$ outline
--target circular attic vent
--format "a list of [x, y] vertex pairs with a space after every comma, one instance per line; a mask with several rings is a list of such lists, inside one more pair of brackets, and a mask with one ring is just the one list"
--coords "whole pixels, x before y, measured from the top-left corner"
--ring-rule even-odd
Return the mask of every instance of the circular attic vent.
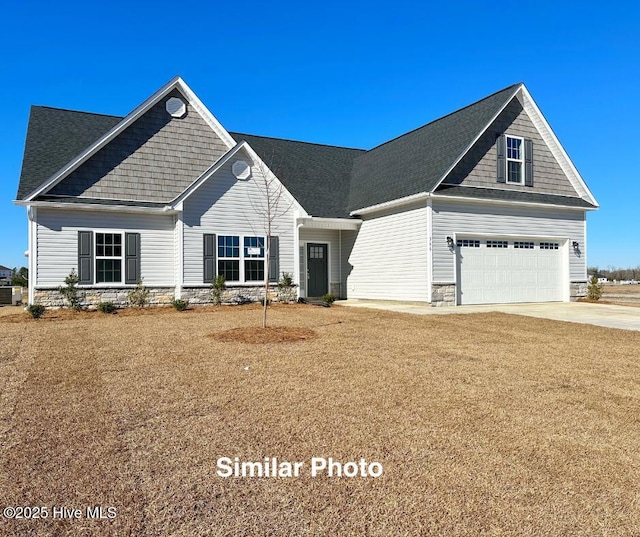
[[170, 97], [166, 102], [166, 110], [171, 116], [175, 118], [179, 118], [183, 117], [186, 113], [186, 105], [180, 98], [174, 97]]
[[232, 172], [237, 179], [244, 180], [248, 178], [251, 174], [251, 170], [250, 166], [246, 161], [242, 160], [238, 160], [233, 163], [232, 168]]

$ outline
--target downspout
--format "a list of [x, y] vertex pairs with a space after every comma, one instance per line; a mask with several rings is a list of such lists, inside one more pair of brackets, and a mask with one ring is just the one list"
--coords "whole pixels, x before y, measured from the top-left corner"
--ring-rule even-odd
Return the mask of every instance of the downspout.
[[37, 276], [36, 259], [36, 243], [34, 230], [35, 228], [36, 209], [30, 205], [27, 206], [28, 226], [28, 276], [28, 298], [27, 303], [30, 305], [34, 303], [35, 281]]

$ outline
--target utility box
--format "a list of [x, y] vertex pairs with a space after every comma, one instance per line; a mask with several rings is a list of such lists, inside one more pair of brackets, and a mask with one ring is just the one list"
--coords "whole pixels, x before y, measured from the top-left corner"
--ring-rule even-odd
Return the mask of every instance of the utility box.
[[12, 296], [12, 302], [11, 300], [12, 305], [18, 305], [22, 304], [22, 287], [13, 287]]

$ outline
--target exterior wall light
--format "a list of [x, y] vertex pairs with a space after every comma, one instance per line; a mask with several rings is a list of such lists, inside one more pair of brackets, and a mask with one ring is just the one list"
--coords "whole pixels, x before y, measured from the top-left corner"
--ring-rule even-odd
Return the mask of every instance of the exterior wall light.
[[447, 236], [446, 238], [448, 247], [451, 248], [453, 248], [454, 244], [453, 238], [451, 236]]
[[572, 248], [573, 246], [574, 251], [579, 251], [579, 243], [577, 241], [573, 241], [572, 244]]

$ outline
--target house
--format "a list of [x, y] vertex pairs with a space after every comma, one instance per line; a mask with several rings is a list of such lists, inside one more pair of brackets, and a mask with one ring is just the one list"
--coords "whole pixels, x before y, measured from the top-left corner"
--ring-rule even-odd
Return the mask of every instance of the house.
[[7, 267], [0, 265], [0, 285], [11, 285], [12, 280], [13, 276], [13, 270]]
[[[175, 77], [125, 117], [120, 117], [34, 106], [31, 110], [16, 204], [28, 209], [30, 294], [31, 300], [52, 306], [62, 301], [56, 289], [73, 268], [78, 271], [86, 302], [124, 301], [128, 290], [142, 279], [157, 304], [182, 296], [193, 303], [208, 302], [210, 281], [217, 275], [225, 276], [230, 293], [237, 299], [260, 299], [265, 272], [273, 283], [285, 273], [292, 274], [301, 297], [317, 297], [329, 292], [344, 298], [420, 301], [438, 305], [520, 302], [567, 301], [586, 294], [586, 214], [599, 206], [524, 85], [519, 83], [367, 151], [228, 132], [180, 77]], [[283, 188], [269, 238], [264, 224], [265, 181]], [[265, 267], [268, 246], [272, 259]]]

